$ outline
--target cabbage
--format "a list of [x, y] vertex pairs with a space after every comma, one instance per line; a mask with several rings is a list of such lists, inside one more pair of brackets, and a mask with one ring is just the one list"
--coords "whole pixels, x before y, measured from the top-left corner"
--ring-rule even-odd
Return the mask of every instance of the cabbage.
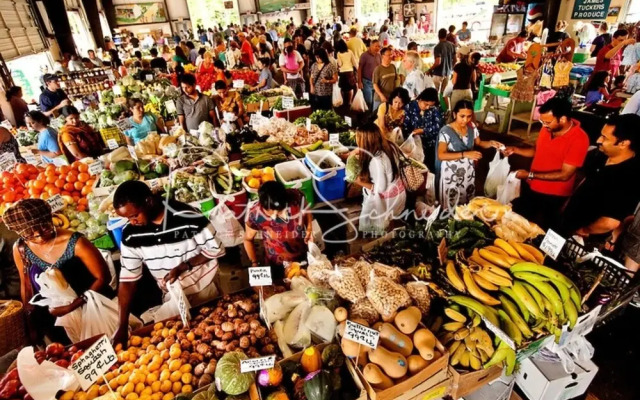
[[357, 155], [351, 154], [348, 158], [346, 164], [346, 175], [345, 180], [351, 183], [355, 181], [361, 172], [361, 167]]

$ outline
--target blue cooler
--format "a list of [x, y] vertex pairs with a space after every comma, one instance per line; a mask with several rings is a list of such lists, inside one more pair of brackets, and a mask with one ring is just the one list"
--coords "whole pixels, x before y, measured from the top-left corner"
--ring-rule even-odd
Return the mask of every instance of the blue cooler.
[[129, 219], [123, 218], [110, 218], [107, 223], [107, 228], [112, 234], [116, 244], [119, 248], [121, 247], [122, 235], [123, 229]]
[[[346, 189], [345, 176], [345, 165], [342, 161], [336, 154], [329, 150], [318, 150], [307, 153], [305, 157], [305, 162], [311, 171], [314, 181], [315, 190], [318, 202], [326, 202], [344, 198]], [[321, 165], [324, 163], [329, 165]]]

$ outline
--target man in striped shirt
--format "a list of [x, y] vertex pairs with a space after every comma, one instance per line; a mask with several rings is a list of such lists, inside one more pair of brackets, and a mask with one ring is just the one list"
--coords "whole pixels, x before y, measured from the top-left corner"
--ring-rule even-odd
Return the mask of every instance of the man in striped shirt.
[[120, 326], [114, 337], [114, 342], [126, 345], [128, 334], [128, 324], [130, 305], [138, 280], [142, 277], [142, 269], [144, 264], [165, 294], [167, 284], [179, 280], [186, 296], [192, 306], [203, 303], [218, 295], [217, 289], [213, 281], [218, 269], [217, 259], [225, 254], [225, 249], [216, 236], [216, 232], [208, 219], [188, 205], [172, 200], [165, 201], [160, 197], [152, 194], [148, 186], [140, 181], [129, 181], [121, 184], [115, 192], [113, 206], [120, 216], [128, 219], [129, 223], [124, 227], [121, 248], [121, 269], [118, 295], [120, 308]]

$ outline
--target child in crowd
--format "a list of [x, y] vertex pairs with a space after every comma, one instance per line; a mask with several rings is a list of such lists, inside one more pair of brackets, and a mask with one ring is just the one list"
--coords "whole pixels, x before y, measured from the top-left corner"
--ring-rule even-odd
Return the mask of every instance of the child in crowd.
[[609, 97], [609, 93], [607, 89], [610, 77], [608, 71], [597, 71], [593, 76], [588, 86], [585, 98], [585, 105], [588, 107], [597, 103], [604, 99]]

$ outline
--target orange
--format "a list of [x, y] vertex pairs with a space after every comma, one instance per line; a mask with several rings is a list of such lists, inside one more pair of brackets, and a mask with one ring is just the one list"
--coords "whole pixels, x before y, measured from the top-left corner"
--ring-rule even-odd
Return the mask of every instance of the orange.
[[55, 188], [55, 185], [51, 183], [46, 183], [48, 184], [45, 184], [44, 190], [47, 191], [52, 188]]
[[50, 196], [47, 192], [42, 192], [40, 195], [40, 199], [43, 200], [47, 200]]
[[18, 163], [15, 169], [16, 173], [23, 175], [24, 174], [28, 173], [28, 164]]
[[70, 172], [70, 173], [66, 175], [66, 181], [69, 183], [73, 183], [77, 181], [77, 176]]
[[78, 181], [81, 182], [86, 182], [90, 179], [90, 175], [89, 174], [85, 172], [82, 172], [78, 174]]
[[38, 172], [38, 168], [36, 166], [29, 164], [27, 170], [29, 174], [37, 174]]
[[81, 163], [80, 163], [77, 168], [79, 172], [84, 173], [88, 172], [89, 169], [87, 164]]
[[71, 197], [78, 197], [78, 199], [81, 195], [82, 194], [78, 191], [73, 191], [71, 195], [73, 196]]
[[89, 179], [86, 183], [87, 186], [91, 186], [92, 187], [95, 183], [95, 179]]
[[82, 188], [81, 194], [82, 196], [86, 196], [92, 193], [93, 187], [87, 185]]
[[37, 173], [31, 173], [28, 177], [29, 180], [33, 180], [37, 179], [38, 176]]
[[56, 168], [53, 164], [49, 164], [45, 169], [45, 172], [54, 171], [56, 170]]
[[[79, 196], [72, 196], [73, 199], [76, 204], [80, 198]], [[79, 209], [78, 207], [78, 211], [80, 211]]]
[[54, 187], [47, 190], [47, 191], [50, 196], [52, 196], [60, 193], [60, 189], [56, 187]]
[[64, 175], [68, 174], [71, 169], [71, 167], [64, 165], [59, 167], [58, 170], [60, 174], [60, 175]]
[[49, 183], [53, 184], [57, 179], [58, 178], [57, 175], [53, 174], [55, 175], [47, 175], [46, 178], [46, 182]]
[[85, 198], [81, 198], [78, 200], [78, 204], [81, 205], [86, 205], [88, 204], [88, 200]]
[[41, 190], [36, 188], [30, 188], [28, 192], [30, 196], [35, 197], [39, 197]]
[[64, 179], [57, 179], [54, 184], [55, 184], [56, 187], [61, 189], [65, 187], [64, 186], [66, 182]]
[[78, 191], [80, 191], [84, 188], [85, 184], [84, 183], [80, 181], [76, 181], [74, 184], [74, 188]]
[[83, 164], [79, 161], [75, 161], [71, 164], [71, 168], [75, 170], [78, 170], [80, 165]]
[[74, 190], [74, 186], [73, 183], [67, 182], [64, 186], [65, 191], [72, 192]]
[[35, 181], [34, 182], [33, 187], [37, 189], [42, 190], [45, 186], [45, 181], [39, 179]]

